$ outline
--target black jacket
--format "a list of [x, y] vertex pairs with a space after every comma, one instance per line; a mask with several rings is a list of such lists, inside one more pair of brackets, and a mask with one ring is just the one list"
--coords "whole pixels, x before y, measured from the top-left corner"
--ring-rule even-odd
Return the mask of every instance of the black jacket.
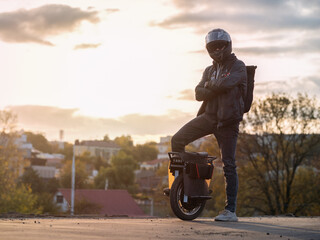
[[[213, 62], [213, 65], [207, 67], [204, 72], [201, 80], [195, 89], [196, 96], [196, 100], [203, 101], [203, 103], [197, 115], [205, 114], [208, 118], [220, 127], [229, 125], [240, 122], [243, 118], [244, 106], [244, 101], [247, 89], [247, 76], [245, 64], [233, 54], [231, 54], [224, 62], [220, 64]], [[208, 85], [205, 87], [205, 83]]]

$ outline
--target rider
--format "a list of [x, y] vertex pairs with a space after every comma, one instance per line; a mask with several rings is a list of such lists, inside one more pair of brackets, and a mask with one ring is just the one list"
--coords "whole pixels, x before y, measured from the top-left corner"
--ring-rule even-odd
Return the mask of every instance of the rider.
[[214, 29], [207, 34], [206, 39], [206, 48], [210, 56], [213, 60], [213, 64], [207, 67], [204, 72], [201, 80], [195, 89], [196, 101], [203, 101], [196, 118], [184, 125], [172, 138], [171, 143], [173, 152], [184, 152], [186, 145], [197, 139], [210, 134], [214, 134], [218, 142], [222, 158], [226, 189], [226, 204], [225, 209], [214, 219], [217, 221], [237, 221], [236, 210], [236, 204], [238, 188], [238, 178], [235, 160], [235, 154], [240, 122], [243, 118], [244, 106], [244, 101], [246, 94], [247, 76], [245, 64], [232, 53], [232, 44], [230, 36], [227, 32], [222, 29]]

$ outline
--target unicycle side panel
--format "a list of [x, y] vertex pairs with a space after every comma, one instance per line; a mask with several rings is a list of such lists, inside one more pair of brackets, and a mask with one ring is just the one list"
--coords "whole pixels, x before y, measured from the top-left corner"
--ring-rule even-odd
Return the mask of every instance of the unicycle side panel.
[[187, 198], [187, 202], [184, 194], [183, 179], [183, 175], [178, 175], [180, 176], [176, 177], [172, 185], [170, 192], [170, 205], [173, 212], [176, 216], [182, 220], [187, 220], [189, 221], [199, 217], [205, 207], [206, 201], [201, 201], [193, 199]]

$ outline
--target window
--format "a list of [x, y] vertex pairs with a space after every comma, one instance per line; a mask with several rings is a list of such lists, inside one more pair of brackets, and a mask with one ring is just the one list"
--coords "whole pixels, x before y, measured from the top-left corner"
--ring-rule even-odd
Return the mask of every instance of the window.
[[61, 195], [57, 195], [56, 198], [56, 202], [59, 203], [63, 203], [63, 196]]
[[97, 148], [95, 150], [95, 156], [98, 157], [102, 155], [102, 150]]
[[110, 156], [110, 152], [106, 151], [104, 151], [103, 154], [103, 158], [107, 160], [109, 160]]

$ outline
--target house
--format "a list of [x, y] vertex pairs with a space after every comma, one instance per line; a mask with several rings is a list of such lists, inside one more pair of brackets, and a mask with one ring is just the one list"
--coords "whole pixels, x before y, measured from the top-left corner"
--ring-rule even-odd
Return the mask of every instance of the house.
[[157, 148], [159, 153], [158, 154], [157, 158], [160, 159], [168, 159], [168, 154], [171, 138], [171, 136], [167, 136], [165, 137], [160, 137], [160, 143], [157, 144]]
[[[131, 196], [126, 190], [113, 190], [91, 189], [75, 189], [75, 205], [77, 205], [77, 202], [85, 201], [91, 204], [96, 206], [96, 211], [87, 214], [95, 214], [105, 216], [117, 216], [140, 217], [146, 217], [145, 213], [141, 209]], [[71, 189], [58, 189], [57, 193], [54, 196], [54, 201], [57, 205], [61, 207], [62, 211], [65, 212], [69, 211], [71, 204]]]
[[45, 179], [50, 179], [55, 177], [56, 175], [56, 168], [51, 166], [40, 166], [34, 165], [30, 167], [37, 173], [40, 178]]
[[75, 156], [80, 156], [87, 152], [88, 153], [89, 153], [91, 157], [100, 157], [105, 160], [109, 161], [114, 154], [115, 156], [120, 149], [120, 148], [115, 142], [111, 141], [103, 141], [94, 140], [90, 141], [82, 141], [75, 145], [74, 144], [74, 148]]
[[62, 168], [63, 166], [63, 162], [65, 158], [66, 157], [62, 154], [52, 153], [54, 154], [44, 153], [38, 153], [37, 156], [37, 158], [44, 159], [46, 159], [46, 166], [51, 166], [57, 168]]
[[43, 179], [48, 180], [52, 178], [59, 177], [59, 169], [63, 166], [62, 162], [64, 159], [64, 155], [60, 154], [55, 154], [43, 153], [33, 148], [31, 153], [31, 157], [29, 158], [25, 158], [26, 162], [26, 167], [30, 167]]
[[33, 147], [31, 143], [27, 142], [27, 136], [21, 132], [20, 133], [21, 135], [15, 139], [15, 144], [20, 152], [21, 152], [23, 157], [26, 158], [32, 157], [31, 156]]

